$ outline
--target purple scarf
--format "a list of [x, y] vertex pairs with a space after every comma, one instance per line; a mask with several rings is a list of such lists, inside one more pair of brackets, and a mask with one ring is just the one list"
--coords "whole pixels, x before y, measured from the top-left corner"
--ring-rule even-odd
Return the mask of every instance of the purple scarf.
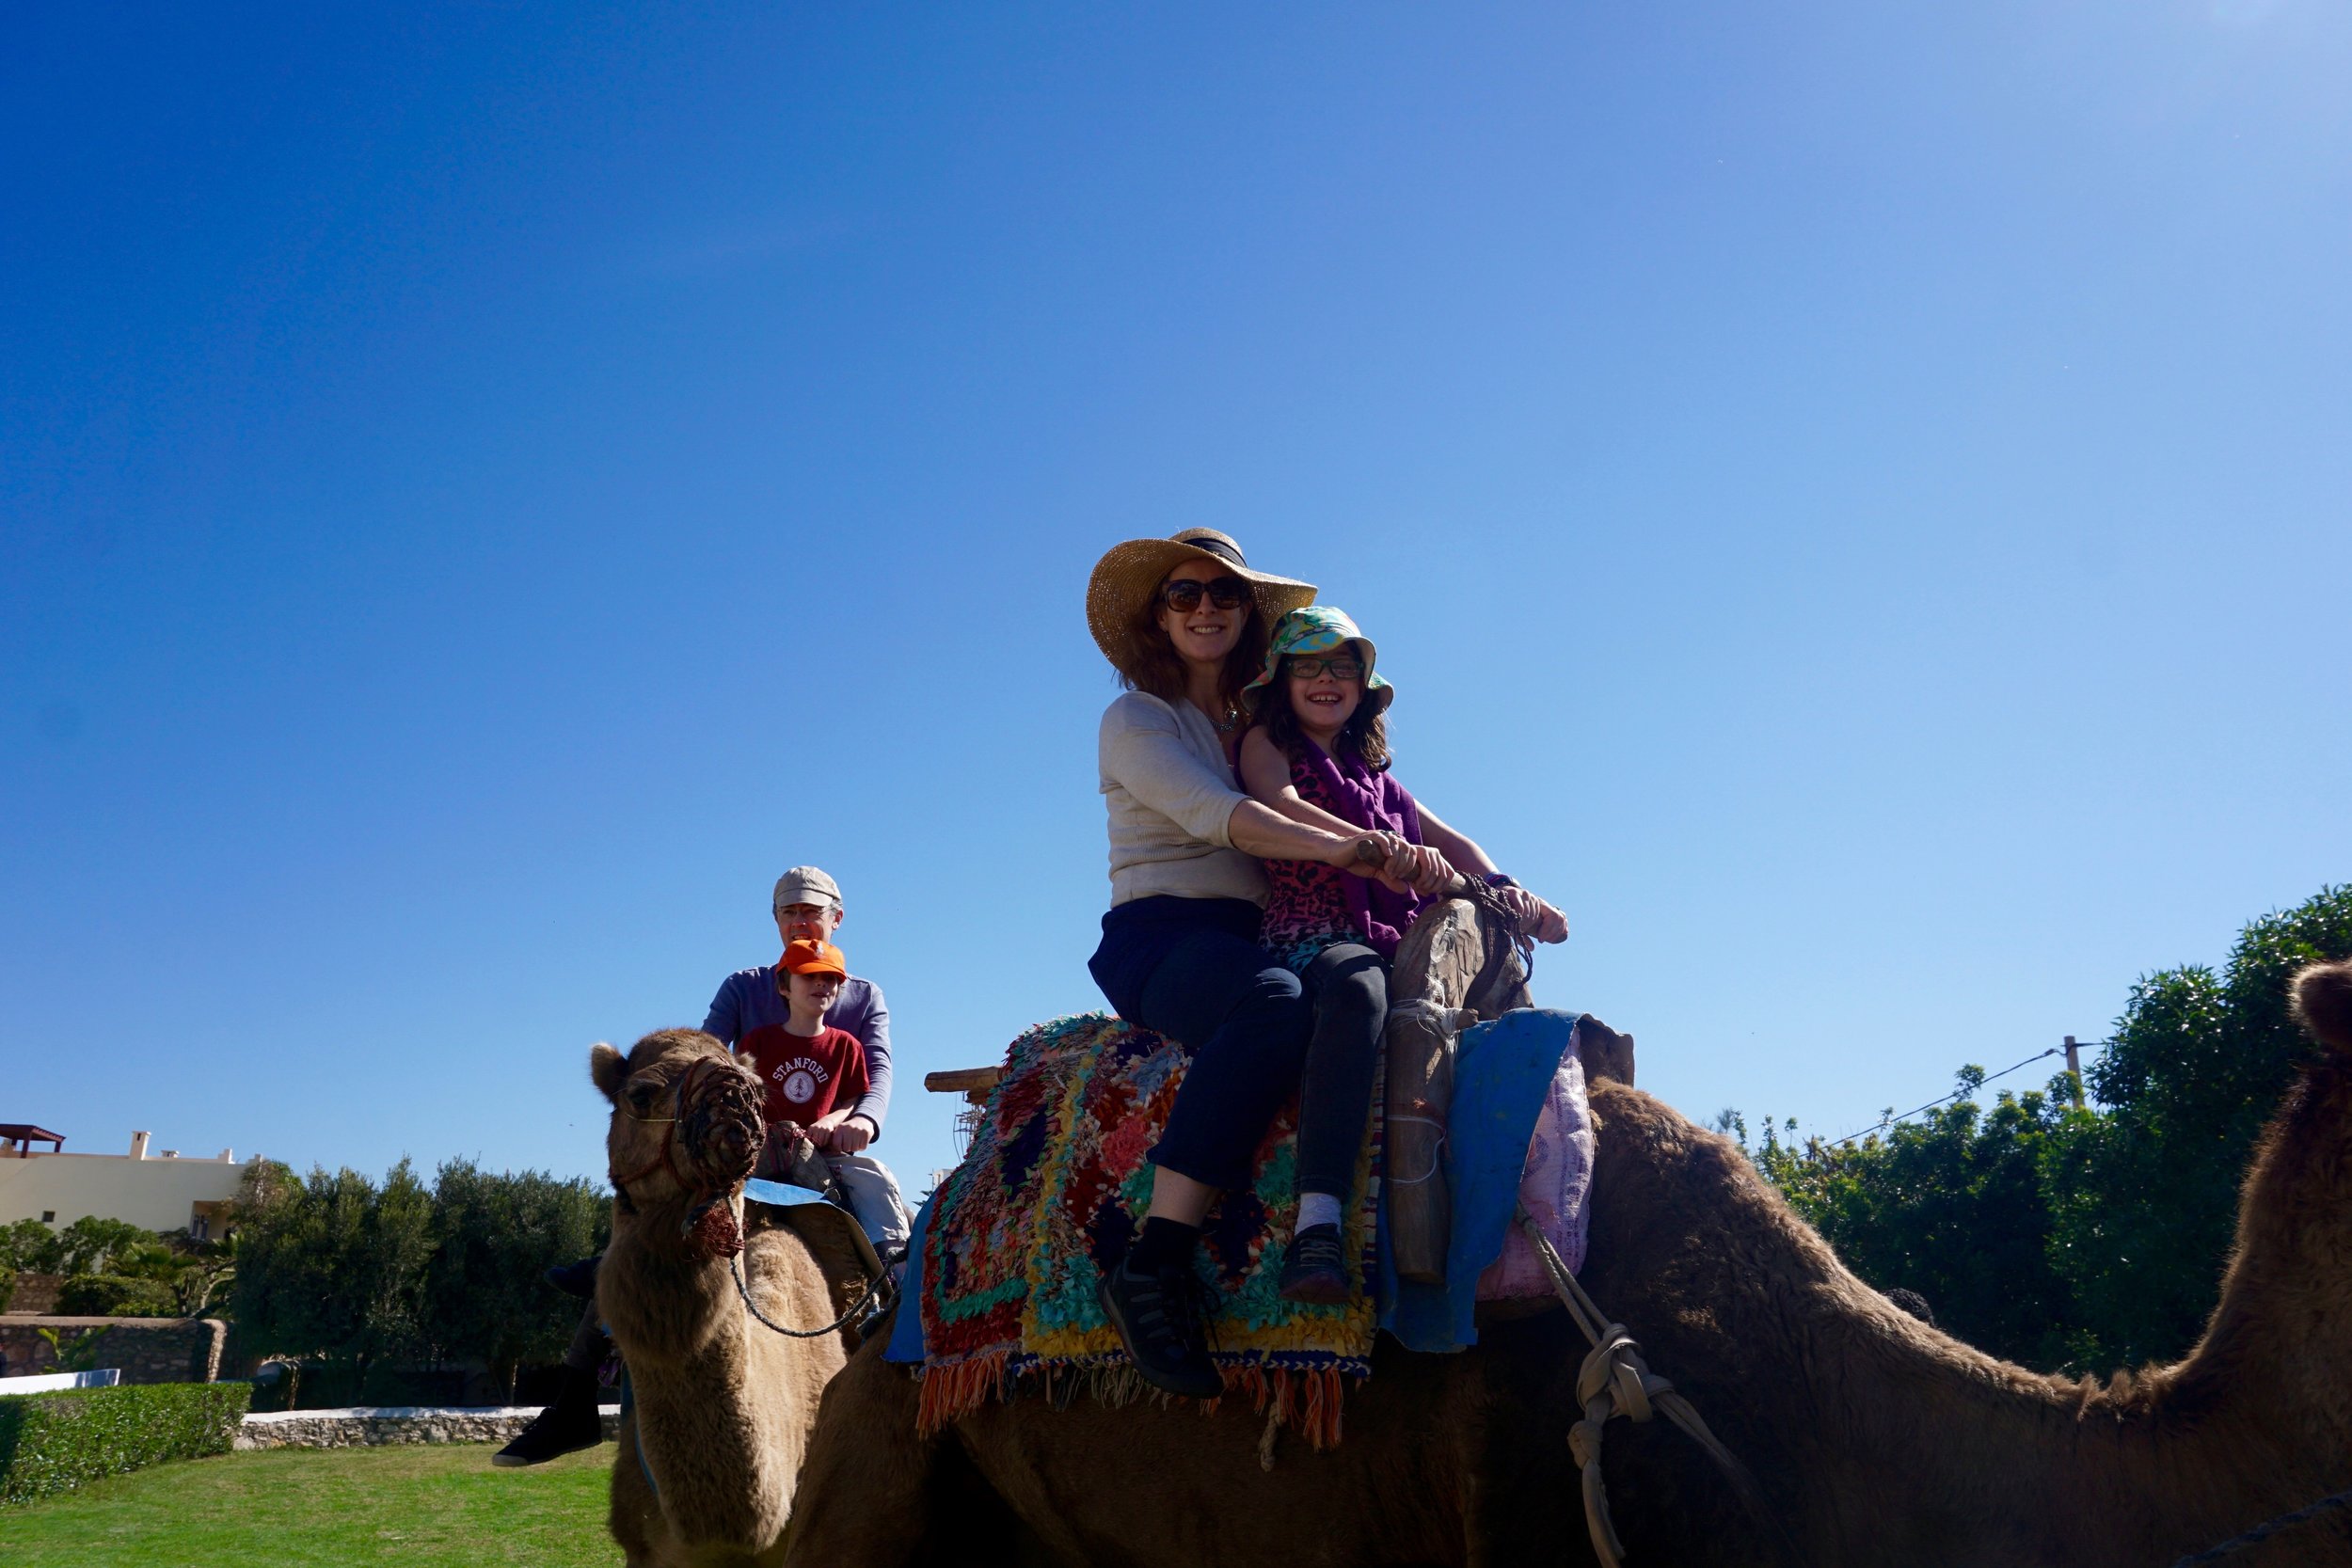
[[[1293, 761], [1294, 778], [1302, 783], [1311, 780], [1325, 808], [1362, 829], [1393, 832], [1417, 845], [1422, 842], [1418, 808], [1411, 795], [1387, 772], [1374, 772], [1355, 758], [1338, 759], [1307, 741], [1307, 759]], [[1385, 959], [1392, 960], [1404, 934], [1424, 903], [1416, 895], [1395, 893], [1376, 879], [1343, 872], [1341, 878], [1351, 916], [1370, 945]]]

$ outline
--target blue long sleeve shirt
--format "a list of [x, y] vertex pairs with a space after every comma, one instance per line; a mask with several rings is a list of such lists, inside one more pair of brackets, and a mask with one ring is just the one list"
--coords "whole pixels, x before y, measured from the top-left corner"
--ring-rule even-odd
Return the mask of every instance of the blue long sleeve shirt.
[[[853, 976], [846, 978], [834, 1004], [827, 1009], [822, 1022], [857, 1037], [864, 1048], [868, 1086], [850, 1109], [872, 1122], [880, 1140], [890, 1099], [891, 1076], [888, 1013], [881, 989], [869, 981]], [[790, 1010], [779, 986], [775, 965], [735, 972], [721, 983], [702, 1028], [733, 1050], [751, 1030], [787, 1022]]]

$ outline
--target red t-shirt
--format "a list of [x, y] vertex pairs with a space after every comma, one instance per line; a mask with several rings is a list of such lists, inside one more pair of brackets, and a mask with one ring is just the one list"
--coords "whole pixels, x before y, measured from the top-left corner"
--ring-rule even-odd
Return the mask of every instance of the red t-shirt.
[[828, 1114], [835, 1105], [852, 1104], [868, 1087], [864, 1048], [858, 1038], [845, 1030], [825, 1025], [816, 1037], [796, 1036], [780, 1024], [759, 1026], [746, 1033], [737, 1045], [737, 1053], [750, 1060], [766, 1084], [765, 1119], [771, 1122], [788, 1120], [805, 1127]]

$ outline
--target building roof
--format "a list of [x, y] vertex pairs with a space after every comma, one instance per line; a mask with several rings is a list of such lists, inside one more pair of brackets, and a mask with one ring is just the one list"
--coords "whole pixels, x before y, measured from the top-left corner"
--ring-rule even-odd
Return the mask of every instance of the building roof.
[[0, 1139], [37, 1140], [62, 1143], [65, 1136], [31, 1124], [17, 1124], [0, 1123]]

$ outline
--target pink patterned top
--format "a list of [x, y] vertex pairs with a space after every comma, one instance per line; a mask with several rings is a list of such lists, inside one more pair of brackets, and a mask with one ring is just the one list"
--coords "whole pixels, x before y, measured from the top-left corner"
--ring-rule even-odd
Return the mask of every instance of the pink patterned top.
[[[1363, 943], [1391, 960], [1421, 901], [1320, 862], [1268, 860], [1263, 862], [1270, 889], [1260, 940], [1294, 971], [1303, 972], [1324, 950], [1342, 942]], [[1314, 749], [1311, 757], [1291, 761], [1290, 781], [1302, 800], [1359, 827], [1397, 832], [1411, 843], [1422, 843], [1418, 808], [1409, 793], [1386, 772], [1375, 772], [1353, 759], [1336, 759]]]

